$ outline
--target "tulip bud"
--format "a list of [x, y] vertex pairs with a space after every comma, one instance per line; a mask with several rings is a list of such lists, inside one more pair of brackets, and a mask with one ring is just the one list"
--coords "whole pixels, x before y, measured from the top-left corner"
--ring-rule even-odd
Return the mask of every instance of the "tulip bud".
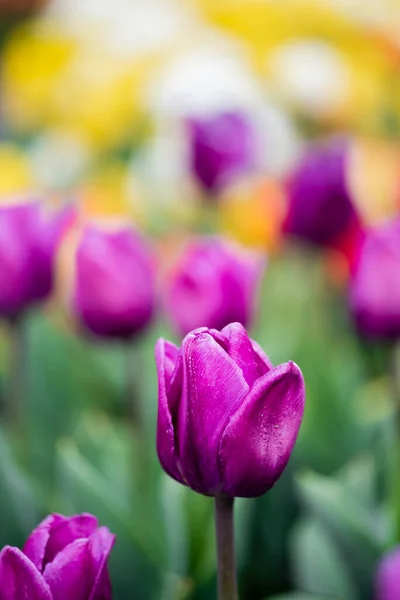
[[400, 546], [397, 547], [384, 556], [378, 567], [375, 580], [375, 600], [398, 600], [400, 596]]
[[358, 330], [366, 336], [388, 338], [398, 338], [400, 334], [400, 217], [396, 220], [368, 233], [361, 248], [358, 263], [351, 283], [350, 296], [351, 307]]
[[284, 228], [285, 232], [319, 246], [335, 246], [348, 236], [349, 231], [355, 234], [358, 230], [359, 223], [346, 180], [347, 145], [343, 139], [333, 139], [326, 142], [311, 146], [293, 175], [288, 185], [289, 207]]
[[242, 113], [228, 112], [205, 118], [194, 118], [189, 121], [190, 147], [190, 161], [192, 173], [204, 191], [212, 195], [217, 193], [239, 176], [247, 173], [254, 167], [256, 146], [255, 133], [250, 123]]
[[71, 265], [68, 290], [69, 307], [81, 327], [95, 335], [107, 338], [128, 339], [142, 331], [149, 323], [153, 315], [155, 306], [155, 274], [153, 256], [147, 243], [136, 230], [127, 225], [117, 225], [113, 227], [105, 227], [98, 224], [88, 224], [75, 233], [73, 252], [67, 254]]
[[156, 346], [156, 358], [159, 384], [157, 446], [159, 459], [164, 470], [174, 479], [200, 493], [208, 496], [251, 497], [260, 496], [272, 487], [282, 473], [291, 455], [301, 423], [304, 409], [305, 395], [303, 376], [297, 365], [291, 362], [274, 367], [257, 343], [250, 339], [241, 324], [232, 323], [220, 331], [204, 328], [197, 329], [186, 336], [180, 348], [160, 338]]
[[243, 249], [239, 246], [225, 242], [217, 238], [201, 238], [189, 244], [167, 279], [164, 292], [166, 312], [173, 326], [182, 336], [193, 329], [204, 326], [219, 329], [236, 320], [246, 326], [251, 323], [255, 308], [259, 288], [264, 271], [265, 259], [260, 253]]
[[51, 293], [53, 284], [53, 267], [55, 251], [65, 230], [73, 218], [72, 209], [68, 207], [52, 216], [45, 212], [43, 205], [37, 201], [27, 201], [0, 206], [0, 316], [5, 318], [14, 319], [38, 300], [43, 300]]
[[33, 600], [111, 600], [112, 592], [107, 566], [107, 561], [116, 537], [105, 527], [98, 527], [97, 519], [88, 513], [71, 517], [54, 514], [44, 520], [33, 532], [28, 539], [22, 551], [14, 547], [7, 546], [0, 552], [0, 600], [18, 600], [25, 598]]

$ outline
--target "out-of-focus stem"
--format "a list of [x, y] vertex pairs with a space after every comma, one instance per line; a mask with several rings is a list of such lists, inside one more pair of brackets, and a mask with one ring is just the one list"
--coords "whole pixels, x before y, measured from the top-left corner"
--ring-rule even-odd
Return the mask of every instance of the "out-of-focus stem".
[[238, 600], [236, 568], [234, 541], [234, 499], [230, 498], [217, 496], [215, 499], [215, 526], [217, 549], [218, 596], [218, 600]]
[[397, 436], [399, 447], [400, 445], [400, 366], [398, 358], [397, 346], [398, 345], [394, 344], [391, 351], [390, 360], [390, 373], [392, 389], [392, 393], [395, 415], [396, 434]]
[[143, 417], [140, 402], [139, 381], [140, 365], [138, 365], [137, 354], [134, 347], [127, 341], [124, 346], [126, 387], [126, 412], [127, 418], [135, 434], [141, 434], [143, 430]]
[[23, 435], [24, 407], [24, 402], [26, 391], [26, 352], [25, 325], [23, 317], [20, 317], [9, 320], [9, 361], [8, 378], [6, 388], [6, 406], [7, 420], [11, 429], [17, 437], [22, 439]]

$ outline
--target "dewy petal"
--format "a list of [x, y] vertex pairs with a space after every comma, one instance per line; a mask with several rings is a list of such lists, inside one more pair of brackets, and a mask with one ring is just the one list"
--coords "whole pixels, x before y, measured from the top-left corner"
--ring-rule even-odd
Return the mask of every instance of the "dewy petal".
[[178, 468], [175, 444], [175, 437], [174, 426], [167, 396], [167, 386], [169, 387], [174, 368], [174, 360], [178, 354], [178, 349], [172, 344], [161, 338], [157, 341], [155, 349], [156, 361], [158, 376], [158, 385], [159, 389], [158, 398], [157, 446], [157, 450], [160, 462], [166, 472], [180, 483], [184, 483]]
[[46, 549], [51, 533], [52, 528], [65, 521], [67, 517], [57, 514], [52, 514], [42, 521], [36, 529], [31, 533], [26, 542], [23, 549], [23, 553], [31, 560], [38, 570], [42, 572], [44, 565]]
[[209, 333], [192, 333], [186, 337], [182, 345], [183, 369], [183, 390], [179, 408], [178, 425], [178, 442], [182, 473], [189, 486], [203, 494], [214, 495], [222, 485], [218, 462], [218, 449], [221, 436], [231, 415], [235, 413], [247, 394], [249, 389], [241, 370]]
[[0, 552], [0, 600], [53, 600], [49, 587], [41, 574], [30, 560], [19, 549], [7, 546]]
[[72, 542], [78, 539], [87, 538], [97, 529], [98, 525], [97, 518], [90, 514], [82, 514], [67, 518], [57, 523], [53, 524], [50, 537], [45, 551], [44, 566], [52, 561], [59, 552]]
[[53, 561], [46, 566], [44, 573], [44, 579], [48, 584], [52, 594], [53, 600], [88, 600], [92, 591], [93, 581], [92, 562], [88, 539], [78, 539], [59, 552]]
[[303, 377], [299, 368], [294, 363], [290, 362], [275, 368], [257, 381], [245, 400], [230, 421], [222, 436], [219, 451], [220, 466], [223, 478], [223, 493], [231, 496], [246, 497], [254, 497], [264, 494], [277, 480], [286, 466], [294, 446], [302, 420], [305, 400], [305, 390]]
[[272, 367], [269, 360], [262, 352], [261, 347], [255, 348], [255, 344], [249, 337], [244, 327], [239, 323], [231, 323], [220, 332], [228, 339], [227, 352], [236, 364], [240, 367], [249, 386], [251, 387], [257, 379], [266, 374]]
[[107, 561], [110, 553], [115, 542], [115, 535], [111, 534], [107, 527], [101, 527], [90, 537], [89, 544], [89, 549], [92, 560], [92, 571], [94, 575], [94, 580], [92, 589], [89, 600], [110, 600], [112, 593], [110, 580], [108, 574]]

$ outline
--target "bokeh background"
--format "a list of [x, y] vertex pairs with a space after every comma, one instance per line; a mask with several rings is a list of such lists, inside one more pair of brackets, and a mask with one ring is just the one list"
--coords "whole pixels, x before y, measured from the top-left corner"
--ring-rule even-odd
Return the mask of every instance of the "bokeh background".
[[[180, 343], [163, 303], [163, 288], [170, 268], [187, 240], [198, 234], [218, 234], [266, 255], [268, 263], [251, 333], [276, 364], [292, 359], [300, 365], [307, 383], [307, 408], [297, 446], [288, 468], [274, 489], [261, 499], [237, 501], [237, 549], [242, 599], [329, 597], [339, 600], [372, 600], [374, 574], [379, 558], [400, 540], [400, 495], [396, 473], [395, 413], [388, 357], [393, 348], [380, 340], [367, 341], [357, 334], [349, 307], [349, 288], [357, 243], [344, 226], [338, 238], [315, 242], [312, 234], [293, 237], [287, 229], [291, 180], [311, 148], [345, 139], [342, 178], [357, 217], [357, 232], [377, 227], [398, 214], [400, 207], [400, 9], [398, 0], [196, 0], [0, 0], [0, 202], [36, 198], [54, 207], [75, 206], [76, 222], [132, 222], [152, 243], [157, 273], [157, 311], [148, 328], [129, 345], [127, 378], [127, 344], [86, 335], [66, 308], [71, 277], [68, 244], [62, 244], [55, 261], [56, 283], [52, 297], [27, 312], [24, 319], [25, 351], [23, 371], [22, 435], [2, 420], [0, 440], [0, 544], [21, 544], [38, 520], [49, 512], [92, 512], [118, 536], [110, 565], [115, 599], [201, 600], [215, 598], [215, 559], [212, 502], [176, 484], [161, 471], [154, 444], [157, 409], [157, 377], [153, 354], [155, 340], [161, 335]], [[251, 125], [252, 164], [216, 188], [206, 187], [193, 166], [190, 122], [214, 119], [227, 114], [238, 114]], [[0, 340], [1, 407], [5, 413], [12, 347], [9, 324], [3, 318]], [[125, 402], [133, 381], [143, 417], [144, 435], [134, 438]], [[341, 209], [339, 203], [305, 220], [318, 231], [324, 220], [333, 221]], [[330, 172], [321, 165], [315, 186], [330, 188]], [[225, 145], [236, 144], [223, 129], [216, 133]]]

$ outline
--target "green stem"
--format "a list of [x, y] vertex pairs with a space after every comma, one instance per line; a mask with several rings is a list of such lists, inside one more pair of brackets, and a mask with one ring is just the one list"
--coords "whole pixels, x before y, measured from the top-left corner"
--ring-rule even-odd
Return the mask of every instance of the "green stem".
[[9, 364], [8, 379], [6, 391], [6, 402], [7, 420], [13, 433], [22, 441], [23, 435], [23, 427], [24, 413], [25, 409], [24, 404], [26, 389], [26, 347], [25, 330], [23, 316], [9, 321]]
[[392, 392], [394, 404], [395, 418], [396, 434], [399, 446], [400, 446], [400, 367], [397, 354], [397, 346], [395, 343], [391, 351], [390, 360], [390, 373], [392, 388]]
[[138, 375], [139, 371], [137, 361], [137, 356], [133, 348], [129, 342], [124, 345], [125, 365], [126, 387], [126, 412], [128, 421], [132, 428], [133, 432], [137, 434], [143, 432], [143, 417], [140, 404], [140, 398], [138, 380]]
[[215, 525], [217, 548], [218, 593], [218, 600], [238, 600], [235, 557], [234, 538], [234, 499], [220, 496], [215, 497]]

